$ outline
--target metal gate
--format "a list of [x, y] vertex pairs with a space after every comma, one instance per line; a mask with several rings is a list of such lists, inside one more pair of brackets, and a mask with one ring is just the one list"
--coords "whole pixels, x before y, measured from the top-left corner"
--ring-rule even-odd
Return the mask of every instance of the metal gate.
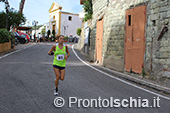
[[126, 28], [125, 45], [125, 70], [128, 71], [132, 71], [136, 73], [142, 73], [142, 66], [144, 61], [145, 45], [145, 33], [146, 15], [146, 7], [145, 5], [143, 6], [136, 7], [132, 9], [126, 10]]
[[99, 64], [103, 63], [102, 62], [102, 52], [103, 38], [103, 19], [99, 20], [97, 22], [96, 36], [96, 59]]

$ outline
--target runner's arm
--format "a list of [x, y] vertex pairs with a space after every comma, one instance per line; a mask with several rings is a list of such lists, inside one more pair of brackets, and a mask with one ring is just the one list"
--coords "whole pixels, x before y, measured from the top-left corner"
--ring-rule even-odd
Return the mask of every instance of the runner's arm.
[[50, 49], [48, 53], [50, 56], [51, 52], [55, 51], [56, 47], [56, 45], [53, 45], [51, 49]]
[[68, 48], [68, 46], [66, 46], [67, 57], [71, 56], [70, 55]]

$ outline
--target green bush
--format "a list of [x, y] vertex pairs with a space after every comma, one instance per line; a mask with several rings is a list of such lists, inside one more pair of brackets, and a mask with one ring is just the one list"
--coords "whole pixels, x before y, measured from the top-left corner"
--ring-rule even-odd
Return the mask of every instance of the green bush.
[[0, 29], [0, 43], [10, 42], [9, 41], [10, 38], [11, 40], [11, 35], [9, 31], [6, 30], [8, 29]]
[[92, 0], [83, 0], [83, 3], [84, 11], [87, 12], [85, 15], [84, 21], [86, 21], [90, 19], [92, 19], [93, 15], [93, 9]]
[[78, 28], [77, 31], [77, 35], [80, 36], [81, 34], [81, 28]]

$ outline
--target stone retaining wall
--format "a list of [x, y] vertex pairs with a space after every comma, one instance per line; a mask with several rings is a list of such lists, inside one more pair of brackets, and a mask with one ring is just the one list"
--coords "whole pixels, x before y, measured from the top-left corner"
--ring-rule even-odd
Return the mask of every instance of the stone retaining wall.
[[[167, 31], [159, 41], [157, 40], [160, 33], [165, 24], [169, 23], [167, 27], [170, 29], [170, 1], [168, 0], [92, 0], [93, 6], [93, 15], [90, 39], [90, 56], [91, 60], [95, 61], [95, 56], [96, 28], [96, 22], [97, 20], [102, 18], [103, 16], [104, 21], [103, 28], [104, 26], [103, 32], [104, 30], [103, 39], [103, 46], [102, 51], [103, 61], [102, 65], [118, 71], [124, 72], [124, 50], [125, 28], [125, 12], [127, 9], [135, 7], [141, 5], [146, 5], [147, 7], [147, 11], [146, 15], [147, 19], [145, 31], [146, 45], [145, 53], [144, 58], [144, 68], [146, 72], [150, 77], [150, 79], [154, 80], [161, 83], [165, 85], [170, 85], [170, 80], [166, 77], [162, 76], [164, 75], [164, 70], [169, 71], [170, 69], [170, 30]], [[152, 55], [152, 60], [151, 58]]]
[[0, 53], [3, 52], [7, 51], [11, 49], [11, 42], [7, 42], [5, 43], [0, 43]]

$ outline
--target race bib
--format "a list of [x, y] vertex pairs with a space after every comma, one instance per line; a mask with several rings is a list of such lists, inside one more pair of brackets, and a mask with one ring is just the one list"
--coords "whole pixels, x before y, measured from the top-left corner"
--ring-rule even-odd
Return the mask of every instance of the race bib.
[[61, 55], [57, 55], [56, 57], [58, 61], [64, 60], [64, 54], [59, 54]]

